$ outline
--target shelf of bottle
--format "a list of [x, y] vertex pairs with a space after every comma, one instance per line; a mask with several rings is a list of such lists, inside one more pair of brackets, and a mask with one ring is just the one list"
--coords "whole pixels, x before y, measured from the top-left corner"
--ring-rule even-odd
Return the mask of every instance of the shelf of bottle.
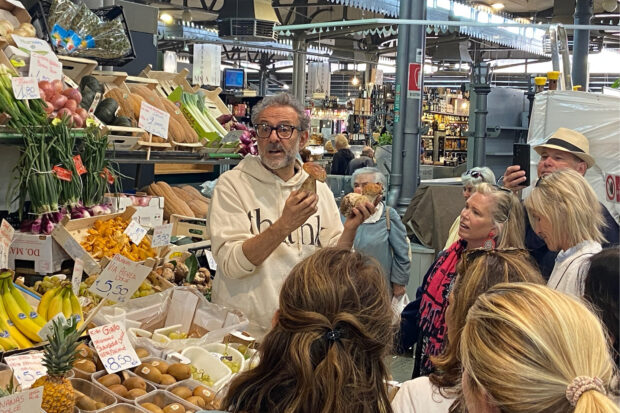
[[428, 113], [441, 115], [450, 116], [463, 117], [467, 118], [470, 116], [468, 115], [462, 115], [454, 113], [450, 113], [437, 111], [433, 111], [427, 110], [428, 111], [424, 111], [424, 113]]
[[444, 149], [445, 152], [467, 152], [466, 148], [465, 150], [458, 149], [460, 150], [448, 149]]

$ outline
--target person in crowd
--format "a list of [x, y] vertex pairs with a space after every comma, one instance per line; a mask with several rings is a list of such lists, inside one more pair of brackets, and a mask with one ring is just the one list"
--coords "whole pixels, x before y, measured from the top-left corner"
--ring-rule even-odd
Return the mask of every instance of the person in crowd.
[[[476, 185], [483, 182], [490, 184], [495, 184], [495, 176], [491, 169], [487, 167], [475, 167], [461, 174], [461, 178], [463, 189], [463, 197], [467, 200], [473, 192]], [[459, 239], [458, 233], [460, 222], [460, 215], [455, 218], [455, 219], [449, 231], [449, 235], [444, 248], [446, 249]]]
[[301, 160], [304, 163], [313, 161], [312, 160], [312, 155], [309, 149], [305, 148], [304, 148], [300, 150], [299, 153]]
[[451, 411], [460, 411], [463, 405], [460, 395], [461, 366], [459, 360], [459, 348], [461, 332], [465, 324], [467, 313], [478, 297], [496, 284], [511, 282], [529, 282], [543, 284], [543, 279], [528, 252], [520, 249], [492, 250], [476, 249], [466, 252], [456, 268], [458, 274], [449, 297], [446, 318], [447, 338], [445, 348], [439, 356], [431, 358], [436, 369], [430, 376], [419, 377], [402, 384], [392, 403], [394, 413], [447, 413]]
[[336, 152], [333, 157], [330, 174], [335, 175], [345, 175], [350, 161], [355, 157], [349, 146], [348, 139], [342, 134], [338, 134], [335, 138], [335, 146]]
[[532, 228], [539, 237], [543, 239], [550, 251], [558, 251], [554, 266], [547, 284], [550, 288], [581, 297], [583, 293], [583, 283], [590, 257], [601, 251], [601, 244], [604, 240], [601, 229], [606, 224], [601, 211], [602, 207], [588, 182], [578, 172], [568, 169], [562, 169], [540, 179], [528, 198], [524, 202]]
[[252, 121], [257, 133], [258, 156], [247, 156], [232, 170], [221, 175], [214, 189], [208, 220], [212, 251], [218, 266], [218, 276], [214, 281], [212, 296], [213, 302], [241, 310], [251, 321], [248, 331], [260, 339], [269, 328], [271, 317], [276, 308], [279, 290], [286, 276], [294, 265], [319, 248], [336, 245], [351, 248], [358, 226], [375, 211], [371, 203], [356, 208], [343, 224], [331, 190], [325, 183], [316, 182], [316, 194], [299, 190], [308, 176], [295, 156], [307, 141], [310, 120], [301, 104], [287, 93], [266, 97], [252, 109]]
[[324, 146], [326, 153], [331, 154], [335, 154], [336, 152], [336, 151], [331, 140], [329, 141], [327, 141], [327, 142]]
[[477, 300], [470, 310], [461, 336], [460, 359], [463, 367], [462, 378], [463, 395], [468, 412], [487, 413], [563, 412], [586, 413], [619, 413], [620, 409], [607, 395], [614, 373], [614, 367], [603, 328], [596, 316], [577, 299], [546, 287], [529, 283], [509, 283], [495, 286]]
[[358, 169], [368, 167], [374, 167], [376, 164], [374, 158], [374, 150], [369, 146], [364, 146], [361, 153], [360, 157], [351, 160], [347, 168], [346, 174], [351, 175]]
[[[589, 141], [582, 133], [566, 128], [559, 128], [542, 144], [535, 146], [534, 150], [541, 156], [537, 166], [537, 178], [542, 178], [560, 169], [571, 169], [583, 176], [589, 168], [596, 164], [589, 152]], [[549, 250], [546, 244], [533, 230], [528, 221], [526, 225], [526, 245], [537, 262], [544, 277], [548, 279], [554, 266], [557, 253]], [[618, 224], [605, 207], [601, 204], [601, 210], [606, 223], [603, 234], [606, 241], [602, 247], [618, 245], [620, 241], [620, 229]], [[526, 171], [521, 170], [518, 165], [508, 166], [503, 176], [503, 186], [516, 191], [525, 188], [520, 184], [526, 180]], [[533, 176], [530, 182], [537, 182]]]
[[227, 411], [235, 413], [281, 413], [285, 412], [308, 413], [392, 413], [386, 385], [389, 374], [385, 361], [391, 347], [393, 334], [391, 307], [386, 285], [380, 265], [373, 258], [346, 249], [324, 248], [295, 266], [285, 281], [280, 292], [279, 307], [273, 318], [273, 327], [259, 347], [260, 360], [255, 368], [240, 374], [233, 380], [222, 404]]
[[429, 356], [438, 356], [443, 349], [445, 330], [445, 312], [449, 292], [456, 273], [457, 263], [465, 251], [480, 248], [524, 248], [524, 212], [519, 200], [511, 191], [481, 182], [466, 203], [460, 215], [459, 240], [442, 252], [427, 272], [420, 287], [417, 291], [415, 300], [409, 303], [401, 315], [400, 351], [408, 350], [416, 342], [413, 378], [431, 373], [433, 369]]
[[603, 322], [607, 330], [616, 365], [620, 370], [620, 356], [618, 348], [620, 344], [620, 333], [619, 335], [620, 323], [620, 248], [614, 247], [603, 250], [590, 258], [590, 264], [588, 273], [585, 278], [584, 299], [593, 305], [595, 312]]
[[[383, 202], [379, 202], [376, 207], [376, 212], [368, 218], [364, 222], [357, 230], [354, 242], [354, 250], [370, 255], [377, 259], [383, 268], [388, 287], [391, 287], [392, 296], [399, 297], [405, 294], [410, 274], [410, 247], [405, 227], [398, 213]], [[387, 186], [386, 178], [377, 168], [368, 167], [358, 169], [353, 173], [352, 182], [353, 190], [361, 194], [363, 186], [369, 183], [380, 184], [384, 190]]]

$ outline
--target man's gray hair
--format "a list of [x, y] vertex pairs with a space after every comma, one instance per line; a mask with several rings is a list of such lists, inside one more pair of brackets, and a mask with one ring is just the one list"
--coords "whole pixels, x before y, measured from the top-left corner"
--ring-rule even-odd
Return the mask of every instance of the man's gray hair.
[[252, 124], [256, 125], [259, 117], [263, 110], [272, 106], [287, 106], [293, 108], [297, 113], [299, 121], [299, 126], [301, 130], [308, 130], [310, 126], [310, 117], [306, 114], [304, 105], [299, 102], [295, 97], [288, 93], [280, 93], [280, 94], [269, 96], [261, 100], [258, 104], [253, 107], [251, 117]]
[[355, 181], [357, 176], [364, 175], [373, 175], [373, 181], [376, 183], [380, 183], [385, 191], [387, 188], [387, 180], [385, 176], [378, 168], [372, 167], [364, 167], [355, 170], [353, 174], [352, 173], [351, 184], [352, 188], [354, 188]]

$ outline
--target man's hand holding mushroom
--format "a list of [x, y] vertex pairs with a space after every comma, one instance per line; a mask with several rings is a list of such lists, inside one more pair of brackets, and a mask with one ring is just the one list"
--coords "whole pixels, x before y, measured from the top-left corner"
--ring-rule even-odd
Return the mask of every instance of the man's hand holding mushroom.
[[316, 193], [312, 193], [301, 190], [296, 190], [291, 192], [285, 203], [281, 216], [277, 222], [285, 229], [286, 233], [291, 233], [305, 223], [311, 216], [317, 212], [318, 196]]

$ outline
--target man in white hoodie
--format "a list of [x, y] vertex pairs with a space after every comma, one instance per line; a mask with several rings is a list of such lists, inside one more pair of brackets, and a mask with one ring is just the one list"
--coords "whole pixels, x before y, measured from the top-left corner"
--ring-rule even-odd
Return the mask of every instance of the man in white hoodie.
[[213, 254], [218, 265], [212, 293], [213, 302], [241, 310], [251, 321], [248, 331], [260, 339], [271, 327], [271, 321], [277, 306], [281, 285], [293, 266], [322, 247], [336, 245], [351, 248], [358, 226], [375, 211], [371, 203], [356, 210], [342, 225], [332, 192], [325, 183], [317, 182], [316, 194], [298, 190], [308, 176], [295, 156], [307, 142], [310, 119], [301, 104], [287, 93], [264, 98], [252, 111], [252, 123], [256, 129], [259, 156], [248, 155], [232, 170], [223, 174], [215, 186], [209, 210], [208, 222]]

